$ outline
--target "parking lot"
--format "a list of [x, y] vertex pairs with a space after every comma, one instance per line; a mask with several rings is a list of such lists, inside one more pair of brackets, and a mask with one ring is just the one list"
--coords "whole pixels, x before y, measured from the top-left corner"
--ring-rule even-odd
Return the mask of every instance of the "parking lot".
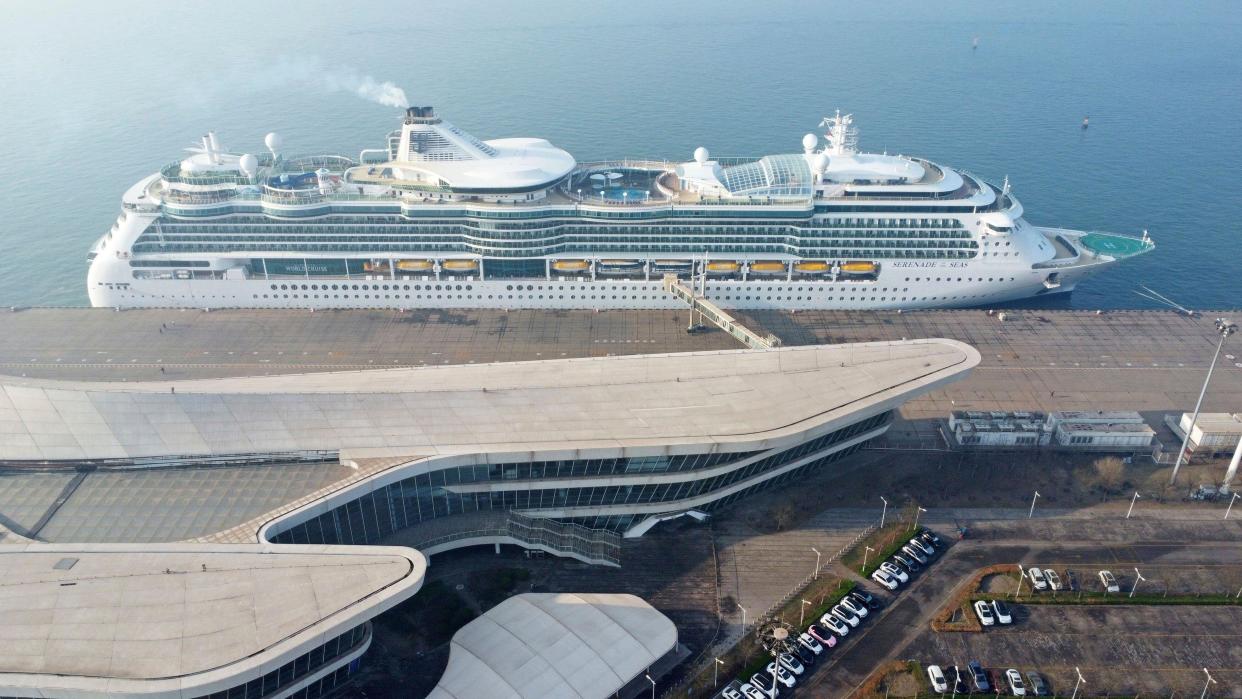
[[1037, 670], [1047, 678], [1055, 694], [1068, 697], [1074, 689], [1076, 667], [1080, 668], [1086, 682], [1079, 695], [1145, 696], [1198, 695], [1207, 679], [1201, 668], [1208, 667], [1217, 683], [1209, 690], [1209, 697], [1242, 697], [1242, 608], [1201, 606], [1089, 606], [1013, 605], [1013, 625], [987, 628], [983, 633], [936, 633], [926, 629], [908, 646], [906, 656], [925, 665], [963, 665], [976, 659], [998, 677], [1009, 667], [1022, 671]]

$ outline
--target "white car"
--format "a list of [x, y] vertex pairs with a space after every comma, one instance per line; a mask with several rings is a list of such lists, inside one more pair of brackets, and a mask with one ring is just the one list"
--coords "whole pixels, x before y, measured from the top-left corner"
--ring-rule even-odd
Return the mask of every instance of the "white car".
[[795, 675], [801, 675], [805, 672], [805, 667], [799, 659], [792, 653], [786, 652], [780, 654], [777, 658], [778, 663], [783, 667], [791, 672]]
[[1047, 580], [1049, 588], [1054, 591], [1058, 591], [1062, 589], [1062, 583], [1057, 573], [1051, 569], [1044, 569], [1043, 572]]
[[1117, 580], [1109, 570], [1101, 570], [1098, 575], [1102, 585], [1106, 592], [1112, 593], [1119, 592], [1120, 590]]
[[803, 632], [798, 638], [798, 643], [816, 655], [822, 654], [825, 651], [821, 643], [808, 633]]
[[1026, 691], [1021, 674], [1015, 669], [1010, 668], [1006, 671], [1005, 675], [1011, 691], [1014, 696], [1026, 696]]
[[770, 699], [780, 696], [779, 685], [779, 681], [774, 680], [772, 673], [767, 671], [757, 673], [751, 677], [750, 682], [759, 692], [761, 696]]
[[928, 665], [927, 672], [929, 680], [934, 692], [943, 693], [949, 691], [949, 686], [946, 678], [941, 668], [937, 665]]
[[1037, 591], [1048, 590], [1048, 582], [1042, 570], [1037, 567], [1033, 567], [1028, 570], [1028, 575], [1033, 588]]
[[778, 682], [791, 689], [796, 684], [796, 680], [792, 672], [780, 665], [775, 660], [767, 665], [766, 670], [769, 676], [775, 675]]
[[909, 581], [909, 576], [896, 565], [891, 562], [886, 561], [880, 564], [879, 569], [882, 570], [900, 582], [905, 583]]
[[1012, 615], [1009, 606], [1002, 600], [993, 600], [992, 604], [998, 623], [1005, 625], [1012, 623]]
[[[721, 693], [723, 699], [742, 699], [742, 694], [738, 690], [731, 687], [726, 687]], [[744, 685], [748, 687], [752, 685]]]
[[741, 684], [740, 691], [747, 699], [769, 699], [765, 692], [757, 687], [749, 683]]
[[830, 612], [825, 614], [820, 618], [820, 622], [839, 636], [844, 637], [849, 633], [849, 626], [834, 616]]
[[897, 579], [882, 570], [877, 570], [872, 573], [871, 578], [878, 583], [887, 589], [893, 591], [897, 589], [899, 585]]
[[838, 604], [831, 609], [830, 613], [853, 628], [858, 626], [861, 620], [855, 615], [846, 610], [840, 605]]
[[996, 622], [996, 618], [990, 605], [985, 600], [978, 600], [973, 603], [974, 610], [980, 621], [983, 626], [993, 626]]
[[906, 545], [901, 548], [902, 552], [919, 563], [925, 565], [928, 560], [921, 548], [911, 545]]
[[840, 605], [860, 618], [864, 618], [868, 616], [869, 612], [865, 605], [858, 602], [848, 597], [846, 597], [841, 600]]
[[912, 547], [922, 551], [926, 556], [930, 557], [935, 554], [935, 548], [926, 542], [916, 537], [910, 540], [909, 543]]

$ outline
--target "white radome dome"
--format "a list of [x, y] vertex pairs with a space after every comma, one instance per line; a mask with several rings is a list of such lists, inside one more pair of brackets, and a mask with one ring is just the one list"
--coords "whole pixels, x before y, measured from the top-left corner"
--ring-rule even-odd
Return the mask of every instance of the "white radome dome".
[[282, 137], [277, 132], [270, 132], [265, 137], [264, 142], [266, 146], [270, 151], [275, 152], [279, 150], [283, 143]]
[[818, 143], [818, 137], [812, 133], [807, 133], [802, 139], [802, 144], [804, 149], [809, 152], [814, 150]]
[[709, 151], [704, 147], [701, 146], [696, 148], [693, 154], [694, 159], [697, 163], [702, 164], [706, 163], [709, 159]]
[[240, 171], [248, 178], [253, 178], [257, 172], [258, 162], [257, 158], [252, 154], [245, 154], [240, 157], [238, 162]]
[[820, 153], [814, 158], [813, 165], [813, 170], [818, 174], [823, 174], [828, 168], [830, 159], [828, 155], [824, 153]]

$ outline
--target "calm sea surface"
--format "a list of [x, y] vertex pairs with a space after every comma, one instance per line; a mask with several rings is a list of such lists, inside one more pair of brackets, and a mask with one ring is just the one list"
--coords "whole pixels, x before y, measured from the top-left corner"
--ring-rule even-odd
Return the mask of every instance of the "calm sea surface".
[[385, 134], [399, 124], [399, 110], [363, 100], [350, 89], [367, 78], [402, 86], [414, 104], [433, 104], [445, 117], [481, 137], [544, 136], [584, 160], [632, 155], [686, 159], [701, 144], [718, 156], [798, 152], [800, 137], [836, 108], [854, 113], [864, 149], [917, 154], [999, 180], [1007, 174], [1032, 223], [1152, 234], [1158, 250], [1093, 279], [1062, 303], [1081, 308], [1130, 308], [1156, 305], [1133, 292], [1141, 284], [1198, 308], [1237, 307], [1242, 289], [1242, 2], [902, 2], [862, 3], [735, 1], [400, 2], [182, 3], [152, 2], [0, 3], [0, 155], [7, 166], [0, 192], [0, 304], [85, 305], [86, 250], [119, 213], [119, 197], [132, 183], [174, 159], [203, 132], [213, 128], [229, 149], [260, 152], [266, 131], [280, 131], [288, 153], [344, 152], [383, 146]]

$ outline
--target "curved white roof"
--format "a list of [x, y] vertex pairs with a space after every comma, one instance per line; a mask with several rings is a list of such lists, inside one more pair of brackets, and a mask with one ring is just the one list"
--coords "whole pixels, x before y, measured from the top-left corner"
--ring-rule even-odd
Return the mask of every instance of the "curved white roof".
[[980, 361], [977, 350], [949, 338], [824, 346], [793, 346], [758, 352], [746, 350], [422, 367], [367, 371], [156, 382], [79, 382], [0, 376], [0, 411], [9, 416], [0, 422], [0, 460], [27, 461], [217, 455], [308, 450], [339, 451], [344, 459], [396, 456], [528, 452], [544, 449], [663, 449], [670, 445], [720, 443], [737, 449], [774, 447], [867, 409], [882, 410], [962, 376]]
[[897, 156], [869, 153], [831, 154], [824, 175], [827, 180], [842, 182], [852, 182], [858, 180], [894, 180], [901, 179], [912, 182], [921, 179], [925, 173], [925, 168], [920, 164], [908, 158]]
[[509, 598], [459, 630], [452, 639], [448, 664], [440, 681], [427, 699], [577, 699], [610, 697], [672, 649], [677, 641], [677, 629], [669, 619], [637, 596], [625, 594], [528, 593]]
[[93, 697], [114, 696], [172, 697], [203, 696], [261, 676], [313, 648], [413, 596], [422, 585], [427, 561], [421, 553], [405, 547], [290, 545], [117, 544], [29, 544], [0, 546], [0, 614], [5, 650], [0, 655], [0, 695]]
[[394, 177], [398, 179], [438, 182], [456, 189], [531, 189], [552, 184], [569, 173], [577, 165], [572, 155], [541, 138], [510, 138], [482, 141], [448, 122], [433, 116], [418, 116], [407, 120], [403, 127], [396, 157], [391, 164]]

